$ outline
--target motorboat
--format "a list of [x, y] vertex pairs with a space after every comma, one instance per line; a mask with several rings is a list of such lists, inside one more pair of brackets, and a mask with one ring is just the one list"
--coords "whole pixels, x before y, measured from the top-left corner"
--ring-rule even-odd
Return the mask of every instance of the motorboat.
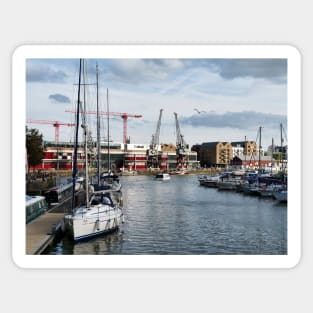
[[157, 173], [155, 177], [156, 179], [157, 180], [170, 180], [171, 178], [171, 176], [167, 173], [158, 173], [158, 175]]

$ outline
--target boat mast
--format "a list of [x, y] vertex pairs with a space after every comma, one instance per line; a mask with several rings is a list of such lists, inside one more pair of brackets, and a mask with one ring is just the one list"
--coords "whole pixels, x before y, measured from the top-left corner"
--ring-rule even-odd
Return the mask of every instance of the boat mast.
[[71, 209], [72, 213], [74, 212], [75, 202], [75, 189], [77, 170], [77, 160], [78, 140], [78, 135], [79, 121], [80, 95], [81, 77], [82, 59], [80, 59], [79, 68], [79, 74], [78, 93], [77, 107], [76, 118], [75, 137], [74, 146], [74, 157], [72, 179], [73, 183], [72, 190], [72, 198]]
[[273, 160], [274, 146], [274, 138], [272, 138], [272, 142], [271, 155], [271, 173], [272, 175], [273, 165]]
[[108, 87], [107, 90], [107, 127], [108, 127], [107, 131], [107, 135], [108, 139], [107, 137], [108, 149], [108, 174], [110, 174], [110, 170], [111, 166], [110, 163], [110, 149], [109, 138], [110, 134], [109, 129], [110, 128], [109, 125], [109, 100]]
[[83, 77], [84, 93], [83, 95], [84, 99], [83, 118], [82, 128], [84, 129], [84, 136], [85, 164], [85, 181], [86, 201], [86, 207], [89, 207], [89, 193], [88, 191], [89, 183], [88, 174], [89, 176], [88, 169], [88, 155], [87, 138], [88, 128], [87, 130], [86, 114], [87, 110], [86, 105], [86, 70], [85, 61], [84, 59], [83, 66]]
[[96, 93], [97, 111], [97, 171], [98, 185], [100, 185], [100, 146], [100, 125], [99, 106], [99, 102], [98, 83], [98, 64], [96, 64]]
[[261, 134], [262, 126], [260, 126], [259, 129], [259, 174], [261, 170], [261, 147], [262, 149], [261, 143], [261, 139], [262, 135]]
[[245, 139], [244, 149], [245, 163], [244, 168], [246, 168], [246, 164], [247, 164], [246, 160], [247, 152], [247, 138], [245, 135], [244, 139]]
[[283, 131], [282, 127], [282, 123], [280, 123], [280, 138], [281, 136], [280, 140], [281, 138], [280, 147], [280, 152], [281, 158], [280, 156], [281, 162], [281, 171], [285, 170], [284, 169], [283, 160], [283, 138], [282, 129]]

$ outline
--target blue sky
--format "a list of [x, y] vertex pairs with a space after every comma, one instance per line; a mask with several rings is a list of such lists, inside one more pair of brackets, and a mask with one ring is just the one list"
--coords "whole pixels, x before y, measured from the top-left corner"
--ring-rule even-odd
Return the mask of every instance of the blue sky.
[[[95, 63], [99, 65], [99, 101], [101, 110], [106, 112], [106, 89], [109, 89], [109, 103], [111, 112], [125, 112], [131, 114], [141, 114], [143, 118], [128, 118], [128, 135], [132, 143], [149, 143], [155, 130], [160, 109], [164, 109], [161, 126], [160, 143], [175, 143], [176, 138], [174, 112], [177, 112], [181, 131], [187, 143], [191, 145], [209, 141], [241, 141], [247, 136], [247, 140], [256, 140], [258, 128], [262, 125], [262, 146], [266, 148], [270, 145], [273, 137], [275, 143], [280, 144], [280, 122], [287, 130], [287, 61], [282, 59], [87, 59], [87, 79], [89, 84], [87, 91], [87, 101], [89, 110], [95, 110], [96, 105], [95, 86]], [[26, 78], [26, 118], [36, 120], [55, 120], [67, 123], [74, 123], [74, 115], [64, 110], [74, 110], [77, 97], [77, 88], [79, 59], [28, 59]], [[110, 139], [116, 142], [122, 142], [123, 126], [121, 117], [111, 117], [110, 122]], [[54, 129], [52, 125], [29, 124], [30, 127], [39, 129], [45, 140], [54, 140]], [[60, 126], [60, 141], [73, 141], [73, 127]], [[93, 131], [93, 136], [96, 136], [94, 128], [95, 116], [90, 115], [88, 119]], [[104, 132], [103, 139], [106, 135], [106, 117], [102, 121]]]

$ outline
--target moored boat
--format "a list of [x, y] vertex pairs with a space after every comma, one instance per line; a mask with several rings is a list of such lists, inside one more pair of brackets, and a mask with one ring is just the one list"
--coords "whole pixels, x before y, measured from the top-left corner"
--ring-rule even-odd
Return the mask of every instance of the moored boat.
[[220, 190], [239, 190], [239, 189], [241, 185], [241, 181], [237, 179], [229, 179], [225, 180], [219, 180], [217, 183], [217, 188]]
[[200, 176], [198, 179], [200, 185], [207, 187], [217, 187], [217, 183], [219, 182], [221, 176], [219, 175], [203, 175], [205, 176]]
[[45, 197], [37, 195], [36, 196], [32, 196], [26, 195], [26, 203], [25, 207], [26, 211], [26, 224], [37, 218], [39, 216], [46, 212], [48, 209], [48, 204], [45, 199]]
[[[72, 194], [73, 182], [72, 182], [65, 184], [61, 184], [57, 186], [52, 187], [44, 193], [46, 200], [47, 201], [49, 205], [54, 205], [59, 203], [69, 198]], [[75, 191], [79, 191], [81, 187], [81, 179], [80, 177], [79, 182], [75, 181]]]
[[156, 173], [155, 179], [158, 180], [164, 181], [165, 180], [170, 180], [171, 178], [171, 176], [167, 173], [158, 173], [157, 175]]
[[280, 202], [287, 202], [288, 200], [288, 194], [287, 190], [280, 190], [282, 191], [277, 191], [273, 192], [273, 194], [274, 198]]
[[271, 197], [275, 196], [272, 194], [277, 191], [283, 190], [285, 187], [281, 184], [273, 184], [267, 185], [263, 183], [259, 185], [259, 195], [262, 197]]
[[[90, 185], [89, 186], [88, 167], [88, 159], [86, 156], [85, 161], [85, 175], [84, 179], [85, 183], [85, 203], [79, 206], [75, 206], [74, 187], [72, 190], [72, 208], [71, 213], [66, 215], [65, 218], [66, 225], [75, 242], [78, 241], [91, 238], [103, 234], [111, 232], [119, 228], [120, 224], [124, 222], [124, 217], [122, 208], [118, 203], [114, 203], [110, 194], [102, 191], [99, 194], [89, 193]], [[85, 86], [85, 80], [81, 85], [81, 77], [85, 70], [81, 68], [84, 66], [84, 62], [80, 59], [79, 82], [76, 119], [75, 140], [73, 171], [73, 183], [76, 179], [77, 165], [78, 133], [81, 101], [80, 100], [80, 85]], [[87, 138], [88, 128], [84, 114], [83, 113], [82, 118], [84, 133], [84, 141], [85, 151], [87, 151]], [[84, 107], [86, 104], [85, 98], [83, 99]], [[83, 111], [86, 112], [86, 106]]]

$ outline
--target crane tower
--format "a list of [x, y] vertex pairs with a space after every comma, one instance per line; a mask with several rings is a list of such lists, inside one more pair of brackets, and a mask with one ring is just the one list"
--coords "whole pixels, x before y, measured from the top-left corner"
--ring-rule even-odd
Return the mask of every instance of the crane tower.
[[[127, 144], [128, 139], [127, 138], [127, 121], [129, 117], [136, 118], [140, 118], [143, 116], [139, 114], [132, 114], [116, 112], [107, 112], [99, 111], [98, 114], [100, 115], [119, 116], [123, 119], [123, 143], [126, 144]], [[87, 111], [86, 114], [97, 114], [97, 112], [95, 111]], [[70, 110], [65, 110], [65, 112], [76, 113], [76, 111]]]
[[152, 136], [151, 142], [149, 148], [149, 149], [147, 152], [148, 160], [147, 158], [148, 167], [157, 168], [159, 168], [160, 162], [160, 157], [158, 149], [159, 145], [159, 140], [161, 121], [163, 109], [160, 109], [159, 118], [157, 124], [156, 130], [154, 134]]
[[67, 126], [72, 127], [76, 125], [73, 123], [66, 123], [57, 121], [45, 120], [36, 120], [28, 119], [27, 118], [26, 123], [43, 124], [49, 124], [54, 126], [55, 128], [55, 142], [58, 143], [59, 141], [60, 126]]
[[175, 111], [174, 113], [176, 124], [176, 148], [177, 164], [177, 168], [186, 168], [188, 164], [188, 160], [187, 155], [188, 157], [187, 149], [189, 149], [189, 147], [187, 143], [185, 142], [184, 137], [181, 133], [178, 119], [177, 114]]

